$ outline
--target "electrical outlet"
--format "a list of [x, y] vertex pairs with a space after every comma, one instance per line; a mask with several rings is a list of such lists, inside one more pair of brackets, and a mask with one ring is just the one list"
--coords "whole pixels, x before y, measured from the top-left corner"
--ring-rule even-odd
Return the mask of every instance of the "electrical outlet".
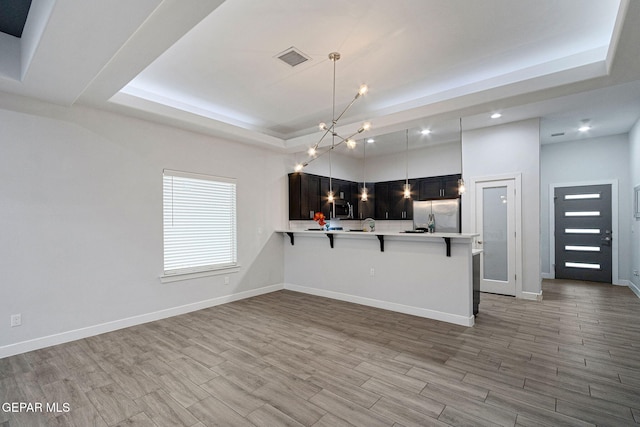
[[229, 276], [225, 276], [224, 279], [224, 283], [225, 285], [229, 285], [230, 281], [230, 280]]
[[10, 316], [10, 321], [11, 327], [16, 327], [21, 325], [21, 314], [15, 314]]
[[375, 270], [372, 266], [372, 268], [370, 268], [370, 275], [371, 277], [375, 276]]

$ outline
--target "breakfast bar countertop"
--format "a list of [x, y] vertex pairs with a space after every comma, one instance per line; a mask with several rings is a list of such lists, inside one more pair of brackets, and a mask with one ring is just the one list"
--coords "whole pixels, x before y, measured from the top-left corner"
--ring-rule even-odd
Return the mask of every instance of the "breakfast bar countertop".
[[311, 229], [281, 229], [274, 231], [284, 233], [309, 234], [320, 234], [325, 233], [345, 235], [364, 236], [385, 236], [419, 238], [423, 238], [427, 237], [432, 238], [471, 239], [480, 235], [477, 233], [448, 233], [438, 232], [430, 233], [426, 232], [388, 231], [377, 231], [367, 232], [355, 229], [356, 230], [333, 230]]

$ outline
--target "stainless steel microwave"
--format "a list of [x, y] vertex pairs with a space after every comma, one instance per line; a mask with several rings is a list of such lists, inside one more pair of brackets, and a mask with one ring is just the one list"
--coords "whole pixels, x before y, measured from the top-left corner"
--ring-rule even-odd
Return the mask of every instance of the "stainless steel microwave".
[[353, 205], [349, 202], [343, 199], [336, 199], [333, 204], [333, 217], [343, 219], [354, 219], [353, 212]]

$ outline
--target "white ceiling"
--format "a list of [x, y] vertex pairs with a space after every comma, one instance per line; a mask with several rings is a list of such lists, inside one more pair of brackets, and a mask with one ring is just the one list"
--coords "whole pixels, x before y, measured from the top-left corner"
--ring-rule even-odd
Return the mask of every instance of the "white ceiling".
[[[190, 2], [188, 9], [181, 0], [96, 0], [88, 3], [81, 0], [44, 0], [33, 3], [21, 40], [0, 33], [0, 90], [68, 106], [77, 103], [116, 111], [201, 132], [288, 151], [302, 151], [319, 140], [318, 122], [331, 122], [333, 67], [327, 55], [335, 50], [342, 54], [336, 65], [336, 101], [338, 113], [347, 105], [363, 82], [371, 89], [337, 123], [338, 134], [349, 135], [366, 120], [374, 126], [366, 135], [382, 140], [404, 141], [404, 129], [432, 128], [433, 134], [421, 140], [437, 143], [457, 140], [459, 116], [465, 130], [541, 116], [542, 143], [628, 132], [640, 115], [640, 2], [625, 0], [395, 0], [327, 0], [320, 2], [293, 0], [224, 0]], [[311, 58], [294, 69], [276, 59], [276, 55], [293, 46]], [[578, 135], [575, 130], [583, 119], [590, 119], [593, 128], [587, 135]], [[504, 116], [494, 121], [487, 117], [496, 110]], [[391, 142], [380, 153], [393, 150]]]

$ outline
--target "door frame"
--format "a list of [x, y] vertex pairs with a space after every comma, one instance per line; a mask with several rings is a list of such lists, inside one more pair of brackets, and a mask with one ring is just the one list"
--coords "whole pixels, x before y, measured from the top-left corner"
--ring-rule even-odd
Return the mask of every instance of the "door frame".
[[554, 200], [556, 188], [567, 187], [597, 185], [611, 185], [612, 233], [612, 283], [616, 285], [623, 285], [620, 281], [618, 276], [619, 238], [618, 232], [619, 228], [618, 207], [619, 207], [618, 196], [618, 179], [612, 179], [610, 180], [584, 181], [573, 182], [553, 183], [549, 184], [549, 258], [549, 264], [550, 268], [549, 279], [555, 279], [555, 204]]
[[[473, 233], [480, 233], [477, 229], [476, 212], [476, 183], [488, 183], [496, 181], [513, 180], [515, 192], [515, 231], [516, 235], [515, 242], [515, 298], [523, 298], [522, 284], [524, 279], [522, 269], [523, 262], [522, 261], [522, 239], [523, 235], [522, 226], [522, 187], [521, 182], [522, 178], [522, 174], [519, 173], [515, 174], [508, 174], [491, 176], [473, 177], [470, 180], [469, 203], [471, 211], [471, 221]], [[478, 246], [475, 242], [478, 238], [474, 238], [474, 248]]]

